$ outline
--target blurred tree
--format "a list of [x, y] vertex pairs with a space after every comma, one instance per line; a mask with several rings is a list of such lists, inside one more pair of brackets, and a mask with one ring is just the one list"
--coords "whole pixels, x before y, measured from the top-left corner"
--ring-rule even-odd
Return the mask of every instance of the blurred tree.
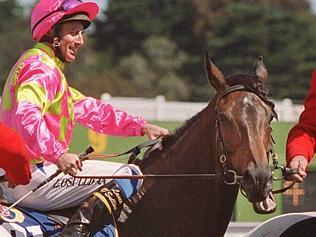
[[[120, 59], [135, 52], [141, 53], [143, 43], [150, 35], [158, 35], [163, 36], [176, 43], [177, 47], [191, 56], [186, 61], [178, 71], [177, 76], [184, 80], [183, 84], [190, 84], [190, 90], [198, 84], [205, 84], [203, 69], [200, 63], [205, 43], [201, 34], [193, 33], [194, 24], [196, 12], [192, 1], [174, 0], [137, 0], [128, 2], [123, 0], [116, 0], [110, 2], [109, 8], [106, 12], [106, 21], [98, 21], [96, 27], [96, 49], [111, 54], [114, 64], [119, 63]], [[186, 97], [191, 100], [193, 98]], [[202, 28], [198, 26], [195, 28]]]
[[[98, 98], [105, 92], [109, 93], [113, 96], [132, 96], [136, 94], [136, 88], [119, 74], [116, 70], [111, 59], [110, 54], [96, 52], [92, 47], [93, 43], [93, 38], [89, 37], [86, 37], [85, 43], [84, 47], [80, 49], [78, 56], [75, 62], [71, 64], [67, 65], [65, 73], [66, 73], [69, 84], [74, 87], [77, 88], [86, 95]], [[127, 83], [130, 86], [126, 87]]]
[[263, 3], [270, 3], [274, 6], [281, 9], [288, 10], [296, 12], [302, 11], [306, 11], [310, 12], [310, 1], [308, 0], [299, 0], [301, 1], [293, 0], [262, 0]]
[[225, 13], [226, 17], [217, 23], [215, 37], [210, 38], [208, 45], [212, 56], [216, 59], [215, 61], [228, 73], [238, 73], [242, 71], [251, 71], [249, 67], [259, 55], [263, 55], [269, 72], [270, 78], [269, 82], [271, 94], [274, 98], [280, 98], [289, 97], [295, 99], [304, 99], [309, 83], [311, 71], [316, 64], [316, 57], [311, 52], [315, 50], [316, 45], [310, 43], [315, 39], [316, 35], [315, 17], [308, 11], [304, 7], [295, 12], [289, 7], [278, 8], [273, 1], [264, 1], [264, 4], [260, 5], [244, 1], [229, 3], [225, 9]]
[[178, 72], [182, 65], [187, 61], [188, 57], [184, 52], [179, 49], [175, 43], [164, 37], [152, 36], [145, 40], [142, 46], [142, 53], [134, 53], [121, 59], [120, 70], [123, 76], [131, 79], [131, 83], [135, 84], [139, 90], [138, 95], [149, 97], [155, 96], [160, 94], [165, 95], [168, 100], [182, 100], [188, 98], [188, 88], [184, 80], [179, 77]]
[[[185, 84], [190, 86], [187, 90], [189, 94], [188, 100], [207, 100], [211, 94], [203, 70], [203, 52], [205, 48], [210, 49], [210, 54], [219, 61], [227, 72], [251, 71], [249, 67], [259, 55], [270, 56], [272, 62], [278, 59], [270, 54], [279, 41], [282, 47], [282, 57], [287, 58], [290, 51], [297, 61], [302, 58], [296, 68], [305, 68], [304, 73], [310, 70], [312, 63], [305, 61], [313, 56], [303, 56], [308, 53], [302, 41], [297, 46], [294, 35], [279, 33], [278, 28], [289, 29], [301, 31], [299, 22], [305, 19], [305, 25], [312, 20], [309, 1], [305, 0], [300, 1], [292, 0], [203, 0], [136, 0], [132, 2], [127, 2], [123, 0], [110, 1], [109, 9], [105, 12], [107, 16], [106, 21], [96, 23], [96, 49], [110, 54], [114, 65], [120, 62], [121, 57], [133, 54], [134, 59], [130, 63], [137, 62], [141, 65], [145, 65], [146, 61], [142, 62], [143, 41], [152, 35], [160, 35], [168, 38], [172, 41], [183, 51], [190, 55], [178, 70], [177, 75]], [[270, 84], [275, 87], [271, 90], [273, 97], [290, 96], [294, 98], [301, 97], [304, 92], [290, 92], [290, 88], [286, 94], [277, 83], [284, 83], [281, 77], [288, 78], [288, 74], [292, 75], [290, 79], [301, 74], [303, 69], [291, 71], [278, 74]], [[147, 87], [147, 92], [151, 93], [147, 83], [141, 78], [150, 78], [150, 72], [144, 68], [142, 77], [138, 71], [138, 79], [134, 81], [137, 88]], [[313, 37], [312, 28], [307, 27], [311, 32], [302, 32], [301, 36], [306, 35], [303, 41], [308, 41]], [[285, 60], [274, 62], [276, 66], [271, 68], [271, 75], [281, 63], [285, 64]], [[286, 21], [286, 15], [292, 15], [292, 20]], [[302, 83], [302, 87], [306, 89], [306, 83]], [[301, 56], [296, 57], [298, 52]], [[163, 76], [157, 79], [162, 80]], [[274, 24], [275, 20], [279, 23]], [[158, 88], [152, 88], [153, 91]]]
[[32, 45], [32, 39], [30, 36], [29, 22], [24, 15], [23, 8], [18, 5], [17, 1], [13, 0], [5, 0], [0, 2], [0, 50], [1, 54], [0, 61], [0, 72], [1, 86], [0, 84], [1, 91], [11, 68], [22, 52], [28, 47]]
[[132, 52], [141, 48], [141, 42], [149, 36], [153, 34], [159, 34], [168, 37], [173, 36], [178, 38], [177, 42], [181, 45], [188, 41], [191, 38], [185, 33], [191, 32], [192, 12], [192, 5], [190, 1], [176, 0], [138, 0], [130, 1], [120, 0], [110, 1], [108, 10], [105, 12], [106, 16], [106, 21], [99, 21], [96, 25], [96, 48], [101, 50], [111, 48], [114, 57], [119, 58], [120, 56], [129, 54]]

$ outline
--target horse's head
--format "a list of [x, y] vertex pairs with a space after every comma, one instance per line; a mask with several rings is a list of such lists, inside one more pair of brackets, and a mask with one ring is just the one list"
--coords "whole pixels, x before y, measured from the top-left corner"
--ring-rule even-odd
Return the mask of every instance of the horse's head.
[[208, 79], [217, 92], [215, 99], [215, 109], [216, 149], [220, 167], [223, 173], [229, 176], [234, 175], [234, 171], [241, 179], [241, 188], [250, 202], [257, 202], [265, 200], [268, 196], [272, 189], [273, 176], [271, 171], [268, 166], [269, 154], [272, 148], [271, 133], [271, 128], [270, 124], [272, 120], [276, 115], [273, 109], [273, 104], [267, 100], [264, 87], [264, 83], [267, 79], [267, 72], [261, 56], [254, 65], [254, 75], [244, 74], [239, 74], [226, 77], [223, 74], [210, 60], [206, 52], [205, 57], [205, 66]]

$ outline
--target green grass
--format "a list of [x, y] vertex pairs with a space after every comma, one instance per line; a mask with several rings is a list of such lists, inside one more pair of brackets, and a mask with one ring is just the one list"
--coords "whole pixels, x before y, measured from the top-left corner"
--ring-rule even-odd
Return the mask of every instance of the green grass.
[[[84, 127], [80, 125], [77, 125], [74, 132], [72, 142], [70, 146], [70, 151], [75, 153], [79, 153], [86, 149], [90, 143], [94, 147], [98, 147], [102, 143], [106, 142], [106, 145], [100, 153], [107, 154], [116, 153], [120, 153], [128, 150], [143, 142], [148, 141], [147, 137], [123, 137], [107, 136], [103, 136], [99, 139], [104, 140], [97, 143], [92, 142], [94, 141], [89, 142], [88, 135], [88, 130]], [[154, 122], [152, 123], [169, 129], [172, 132], [183, 123], [176, 122]], [[112, 161], [122, 162], [125, 163], [128, 159], [128, 155], [123, 157], [113, 158], [107, 160]]]
[[[101, 152], [107, 154], [107, 153], [122, 152], [128, 150], [133, 147], [147, 140], [147, 137], [122, 137], [104, 136], [99, 139], [102, 139], [107, 143], [105, 149]], [[280, 162], [284, 162], [285, 152], [285, 145], [288, 132], [293, 125], [293, 123], [282, 123], [278, 122], [272, 124], [273, 132], [273, 137], [276, 143], [274, 146], [276, 152], [277, 152]], [[83, 151], [91, 142], [89, 142], [87, 129], [80, 125], [77, 125], [73, 135], [73, 139], [70, 148], [71, 152], [79, 153]], [[155, 124], [166, 128], [172, 131], [183, 124], [180, 122], [152, 122]], [[116, 161], [121, 162], [126, 162], [126, 158], [115, 158]]]

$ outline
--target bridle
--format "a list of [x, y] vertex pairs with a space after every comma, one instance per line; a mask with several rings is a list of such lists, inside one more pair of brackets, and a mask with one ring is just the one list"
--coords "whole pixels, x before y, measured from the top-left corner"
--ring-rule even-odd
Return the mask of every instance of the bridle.
[[[264, 103], [270, 107], [272, 111], [273, 117], [277, 118], [277, 115], [274, 109], [274, 104], [255, 90], [253, 88], [242, 85], [236, 85], [228, 87], [219, 93], [216, 99], [215, 110], [215, 125], [216, 133], [215, 135], [216, 153], [215, 153], [218, 158], [222, 171], [222, 178], [224, 183], [228, 185], [233, 185], [240, 184], [244, 177], [236, 174], [238, 173], [234, 170], [228, 168], [227, 161], [226, 151], [220, 123], [220, 117], [218, 109], [218, 105], [221, 99], [230, 94], [237, 91], [246, 91], [254, 94], [260, 98]], [[272, 164], [271, 171], [274, 173], [275, 170], [280, 169], [282, 173], [282, 177], [280, 178], [273, 177], [274, 181], [286, 179], [290, 175], [297, 173], [297, 169], [290, 169], [280, 165], [278, 159], [276, 152], [274, 151], [273, 144], [275, 144], [272, 134], [270, 138], [271, 145], [270, 150], [266, 151], [268, 161], [272, 158]], [[272, 193], [280, 193], [285, 191], [293, 186], [294, 182], [287, 187], [272, 191]]]
[[[221, 99], [230, 94], [237, 91], [245, 91], [253, 93], [258, 96], [261, 100], [271, 108], [274, 114], [276, 114], [274, 111], [272, 102], [268, 102], [268, 100], [262, 96], [253, 89], [249, 87], [242, 85], [233, 85], [235, 86], [230, 86], [225, 89], [219, 93], [216, 99], [215, 110], [215, 128], [216, 132], [215, 135], [216, 153], [215, 153], [219, 160], [221, 166], [222, 172], [223, 182], [228, 185], [233, 185], [240, 184], [244, 176], [237, 175], [236, 171], [232, 169], [228, 169], [227, 160], [225, 145], [222, 133], [222, 130], [220, 122], [220, 115], [218, 109], [218, 105]], [[273, 149], [267, 152], [269, 160], [269, 153], [271, 153]]]

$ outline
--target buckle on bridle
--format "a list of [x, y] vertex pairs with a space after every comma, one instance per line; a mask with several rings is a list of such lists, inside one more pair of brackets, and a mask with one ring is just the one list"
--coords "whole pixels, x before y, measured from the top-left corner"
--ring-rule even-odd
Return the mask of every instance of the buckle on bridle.
[[238, 176], [236, 172], [233, 170], [226, 170], [228, 171], [224, 172], [222, 178], [223, 176], [223, 182], [228, 185], [234, 185], [238, 184], [240, 179], [242, 179], [242, 176]]

